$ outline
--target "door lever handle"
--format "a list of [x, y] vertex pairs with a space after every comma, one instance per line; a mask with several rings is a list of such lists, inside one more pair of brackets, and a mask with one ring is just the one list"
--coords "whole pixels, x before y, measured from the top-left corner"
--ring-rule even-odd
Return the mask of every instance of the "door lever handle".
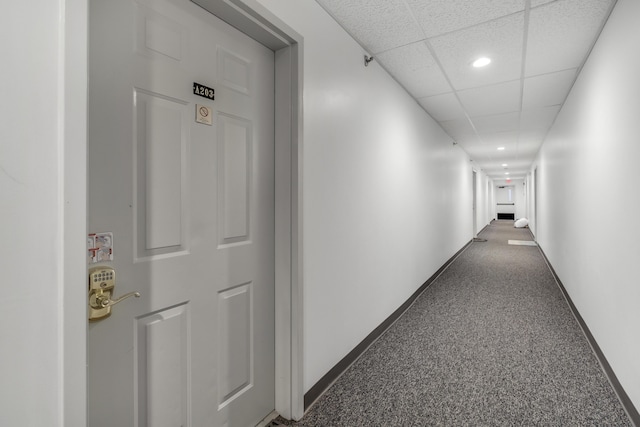
[[142, 295], [138, 292], [130, 292], [123, 295], [118, 298], [111, 300], [108, 294], [105, 294], [96, 296], [96, 304], [102, 308], [110, 307], [124, 300], [133, 296], [138, 298]]
[[137, 298], [141, 296], [139, 292], [129, 292], [117, 298], [111, 299], [116, 283], [116, 273], [113, 268], [106, 266], [97, 266], [89, 269], [89, 292], [88, 296], [89, 310], [89, 322], [97, 321], [105, 318], [111, 316], [111, 307], [130, 297], [135, 297]]

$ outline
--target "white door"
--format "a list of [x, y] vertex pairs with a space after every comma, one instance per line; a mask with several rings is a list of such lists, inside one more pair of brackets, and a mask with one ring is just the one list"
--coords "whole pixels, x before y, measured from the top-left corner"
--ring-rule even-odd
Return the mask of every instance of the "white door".
[[[274, 409], [274, 86], [274, 53], [187, 0], [91, 0], [90, 5], [89, 194], [89, 232], [113, 232], [113, 261], [103, 260], [96, 264], [113, 267], [116, 279], [113, 298], [137, 290], [142, 297], [127, 299], [111, 307], [111, 317], [89, 324], [89, 420], [90, 427], [252, 426]], [[215, 89], [214, 100], [193, 94], [194, 82]]]

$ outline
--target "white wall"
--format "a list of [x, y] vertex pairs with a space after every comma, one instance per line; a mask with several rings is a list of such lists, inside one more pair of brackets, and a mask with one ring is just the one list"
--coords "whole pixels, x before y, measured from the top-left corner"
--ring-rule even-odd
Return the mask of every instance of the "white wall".
[[640, 228], [636, 223], [640, 210], [640, 170], [637, 165], [640, 154], [640, 54], [640, 28], [636, 22], [640, 12], [640, 3], [636, 0], [619, 0], [538, 156], [539, 196], [537, 238], [581, 314], [636, 408], [640, 408], [640, 365], [637, 358], [640, 351]]
[[[86, 21], [86, 2], [73, 0], [37, 0], [33, 2], [7, 2], [0, 15], [0, 43], [3, 54], [2, 78], [0, 84], [0, 268], [2, 274], [0, 300], [0, 426], [85, 426], [84, 408], [85, 366], [84, 351], [86, 291], [84, 256], [85, 230], [84, 152], [86, 93], [86, 31], [82, 28]], [[69, 253], [79, 253], [75, 259], [64, 257]]]
[[537, 192], [540, 191], [539, 182], [540, 177], [537, 171], [537, 164], [535, 161], [528, 176], [527, 211], [529, 222], [529, 227], [531, 231], [537, 239], [537, 226], [539, 221], [536, 204]]
[[306, 391], [397, 308], [450, 257], [472, 238], [472, 180], [469, 159], [422, 109], [374, 62], [367, 67], [363, 65], [364, 51], [312, 0], [260, 0], [265, 6], [304, 37], [304, 125], [303, 158], [304, 212], [304, 387]]
[[496, 211], [496, 185], [494, 180], [488, 180], [486, 193], [487, 195], [487, 207], [486, 205], [488, 222], [489, 222], [497, 218]]
[[[59, 306], [60, 268], [58, 256], [60, 249], [60, 211], [59, 164], [60, 150], [58, 112], [60, 97], [58, 90], [59, 23], [50, 17], [58, 17], [59, 2], [40, 1], [35, 4], [12, 2], [3, 6], [0, 22], [3, 61], [1, 85], [0, 177], [1, 199], [0, 258], [2, 265], [2, 291], [0, 295], [0, 375], [2, 383], [0, 390], [0, 425], [45, 425], [59, 418], [60, 379]], [[21, 43], [10, 43], [18, 38]]]
[[477, 197], [476, 204], [477, 202], [476, 209], [477, 232], [480, 232], [493, 218], [493, 211], [491, 210], [493, 202], [492, 196], [493, 194], [492, 189], [493, 181], [489, 179], [485, 173], [481, 171], [477, 171], [476, 193]]

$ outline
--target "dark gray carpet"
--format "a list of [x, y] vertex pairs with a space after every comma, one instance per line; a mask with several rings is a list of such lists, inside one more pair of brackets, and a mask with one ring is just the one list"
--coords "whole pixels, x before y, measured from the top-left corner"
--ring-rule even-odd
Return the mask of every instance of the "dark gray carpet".
[[532, 240], [527, 229], [513, 229], [513, 221], [495, 221], [479, 235], [488, 242], [473, 242], [418, 299], [414, 305], [352, 365], [312, 407], [301, 421], [296, 423], [278, 419], [281, 424], [304, 426], [419, 426], [435, 425], [512, 426], [518, 425], [553, 426], [627, 426], [631, 424], [546, 265], [537, 247], [507, 245], [508, 240]]

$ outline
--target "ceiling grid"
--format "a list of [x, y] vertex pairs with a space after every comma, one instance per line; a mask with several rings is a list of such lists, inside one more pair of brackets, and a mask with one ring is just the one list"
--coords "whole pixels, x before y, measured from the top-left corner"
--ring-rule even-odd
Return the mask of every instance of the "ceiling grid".
[[[476, 166], [495, 179], [505, 179], [505, 162], [511, 178], [521, 178], [525, 176], [613, 7], [616, 0], [316, 0], [410, 94], [470, 156]], [[485, 68], [474, 68], [470, 63], [482, 56], [488, 57], [493, 61]]]

